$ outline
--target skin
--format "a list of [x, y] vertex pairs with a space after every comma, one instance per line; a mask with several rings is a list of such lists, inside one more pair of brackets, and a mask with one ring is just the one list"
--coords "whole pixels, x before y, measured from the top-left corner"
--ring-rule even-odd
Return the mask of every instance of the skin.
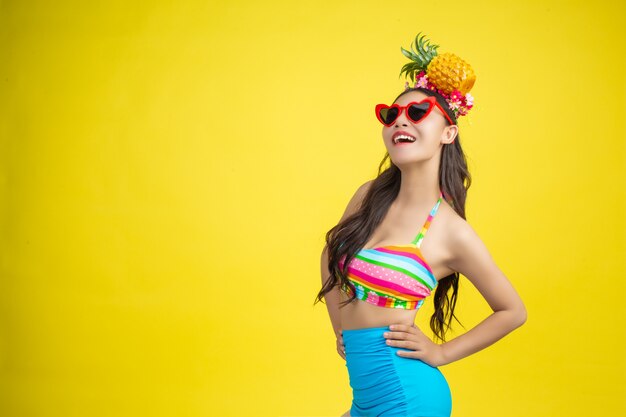
[[[337, 288], [327, 294], [325, 300], [335, 334], [338, 354], [345, 360], [342, 330], [368, 327], [391, 326], [391, 330], [384, 336], [390, 346], [401, 347], [409, 351], [398, 350], [397, 354], [404, 357], [418, 359], [432, 366], [441, 366], [471, 355], [494, 343], [524, 323], [527, 317], [525, 306], [509, 280], [495, 263], [484, 243], [466, 220], [460, 217], [444, 199], [443, 200], [419, 249], [438, 280], [454, 272], [459, 272], [474, 285], [489, 305], [493, 312], [477, 325], [465, 333], [442, 344], [435, 343], [414, 324], [416, 311], [380, 307], [358, 300], [339, 309], [339, 302], [349, 298]], [[409, 119], [404, 111], [391, 126], [382, 128], [382, 138], [392, 161], [401, 171], [400, 191], [383, 220], [364, 247], [369, 248], [393, 244], [404, 244], [412, 241], [423, 225], [429, 212], [438, 198], [440, 190], [438, 176], [440, 155], [444, 144], [451, 143], [456, 137], [459, 127], [448, 125], [440, 109], [435, 107], [425, 119], [416, 124]], [[372, 181], [368, 181], [359, 187], [348, 204], [340, 222], [357, 210]], [[413, 144], [393, 146], [392, 135], [400, 129], [417, 138]], [[398, 98], [396, 103], [403, 105], [424, 99], [426, 95], [416, 90]], [[329, 277], [327, 250], [325, 246], [321, 257], [322, 277]]]

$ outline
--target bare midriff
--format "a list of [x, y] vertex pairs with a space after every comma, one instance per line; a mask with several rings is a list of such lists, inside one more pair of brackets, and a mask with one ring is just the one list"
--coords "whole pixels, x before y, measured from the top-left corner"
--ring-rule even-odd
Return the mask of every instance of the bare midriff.
[[[413, 325], [418, 310], [409, 310], [397, 308], [391, 308], [374, 305], [362, 300], [356, 299], [340, 308], [342, 329], [356, 329], [387, 326], [393, 324], [402, 324]], [[349, 296], [344, 292], [340, 290], [340, 298], [341, 302], [348, 300]]]

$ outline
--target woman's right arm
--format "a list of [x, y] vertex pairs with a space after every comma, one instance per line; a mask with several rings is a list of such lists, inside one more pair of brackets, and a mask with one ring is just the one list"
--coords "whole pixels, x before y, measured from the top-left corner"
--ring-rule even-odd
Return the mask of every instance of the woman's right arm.
[[[341, 323], [339, 307], [340, 298], [339, 289], [336, 285], [330, 292], [326, 293], [324, 297], [334, 332], [337, 338], [341, 340]], [[370, 180], [359, 187], [349, 202], [339, 222], [341, 222], [358, 210], [373, 180]], [[322, 285], [324, 285], [326, 281], [330, 276], [330, 272], [328, 266], [328, 260], [327, 245], [325, 245], [322, 252], [321, 259], [321, 265]]]

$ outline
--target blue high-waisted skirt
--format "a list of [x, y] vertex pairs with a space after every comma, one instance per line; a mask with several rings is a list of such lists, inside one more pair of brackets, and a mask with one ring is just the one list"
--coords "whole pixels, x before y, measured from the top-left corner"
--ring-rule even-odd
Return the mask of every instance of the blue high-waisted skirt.
[[387, 345], [383, 333], [390, 330], [388, 326], [356, 329], [343, 329], [342, 335], [345, 348], [346, 364], [353, 396], [350, 412], [351, 417], [380, 416], [449, 417], [451, 413], [451, 393], [445, 377], [437, 367], [433, 367], [421, 360], [399, 356], [395, 351], [408, 349]]

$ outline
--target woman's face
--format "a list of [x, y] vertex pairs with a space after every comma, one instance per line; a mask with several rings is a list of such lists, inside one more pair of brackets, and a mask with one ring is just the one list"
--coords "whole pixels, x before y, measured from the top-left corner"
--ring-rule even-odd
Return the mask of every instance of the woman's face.
[[[452, 142], [456, 136], [457, 126], [447, 126], [445, 117], [440, 109], [436, 105], [426, 118], [417, 123], [411, 122], [404, 109], [391, 126], [383, 126], [382, 133], [385, 146], [393, 163], [400, 168], [404, 165], [411, 164], [417, 161], [429, 159], [438, 154], [443, 144]], [[398, 98], [395, 102], [401, 106], [406, 105], [411, 102], [419, 102], [429, 96], [419, 91], [411, 91]], [[394, 143], [394, 136], [401, 133], [415, 137], [415, 142], [402, 142]]]

